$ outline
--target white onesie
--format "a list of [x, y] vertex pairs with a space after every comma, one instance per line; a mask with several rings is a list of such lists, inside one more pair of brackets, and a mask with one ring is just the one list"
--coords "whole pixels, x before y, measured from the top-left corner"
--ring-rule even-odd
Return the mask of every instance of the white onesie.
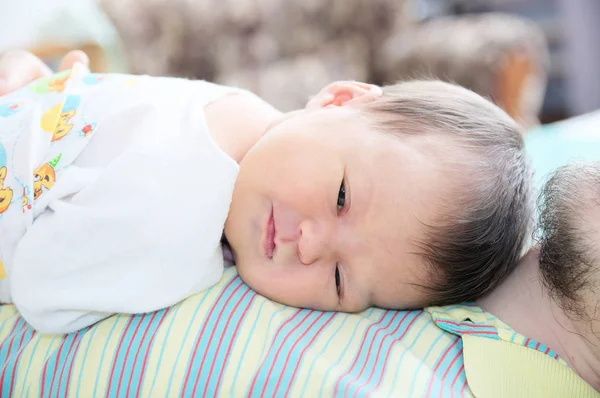
[[215, 145], [209, 134], [204, 116], [204, 106], [215, 99], [240, 90], [197, 81], [112, 74], [107, 75], [91, 74], [79, 64], [71, 71], [39, 80], [20, 90], [0, 98], [0, 302], [13, 302], [26, 320], [41, 332], [64, 333], [85, 327], [115, 313], [144, 313], [169, 306], [218, 282], [224, 269], [220, 241], [239, 166]]

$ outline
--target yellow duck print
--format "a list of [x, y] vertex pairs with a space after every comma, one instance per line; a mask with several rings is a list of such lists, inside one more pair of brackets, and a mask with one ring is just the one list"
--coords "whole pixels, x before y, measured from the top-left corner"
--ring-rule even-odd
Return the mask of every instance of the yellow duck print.
[[64, 89], [69, 76], [55, 76], [48, 84], [48, 91], [51, 92], [62, 92]]
[[41, 120], [41, 126], [44, 131], [52, 133], [51, 142], [57, 141], [63, 138], [73, 129], [73, 124], [69, 122], [75, 116], [77, 107], [79, 106], [80, 100], [79, 96], [70, 95], [64, 100], [66, 101], [57, 104], [45, 112]]
[[6, 179], [7, 171], [6, 165], [0, 168], [0, 214], [4, 213], [10, 205], [13, 196], [13, 192], [11, 188], [4, 187], [4, 180]]
[[5, 279], [6, 277], [6, 273], [2, 259], [0, 259], [0, 280]]
[[54, 169], [49, 163], [45, 163], [34, 171], [34, 200], [38, 199], [38, 198], [43, 192], [44, 187], [47, 191], [52, 188], [55, 182], [56, 178]]
[[56, 180], [55, 168], [63, 154], [60, 154], [50, 161], [42, 165], [34, 171], [34, 181], [33, 185], [34, 191], [34, 200], [37, 200], [44, 190], [49, 190], [53, 187]]

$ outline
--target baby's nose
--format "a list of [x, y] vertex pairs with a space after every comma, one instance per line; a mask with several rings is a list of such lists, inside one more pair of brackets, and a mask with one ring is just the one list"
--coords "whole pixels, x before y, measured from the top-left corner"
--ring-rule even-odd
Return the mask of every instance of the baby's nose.
[[313, 220], [305, 220], [300, 225], [300, 233], [301, 235], [298, 242], [298, 251], [301, 262], [306, 265], [310, 265], [320, 260], [323, 261], [333, 261], [332, 251], [333, 253], [331, 242], [335, 239], [332, 235], [333, 231], [324, 224], [320, 224]]

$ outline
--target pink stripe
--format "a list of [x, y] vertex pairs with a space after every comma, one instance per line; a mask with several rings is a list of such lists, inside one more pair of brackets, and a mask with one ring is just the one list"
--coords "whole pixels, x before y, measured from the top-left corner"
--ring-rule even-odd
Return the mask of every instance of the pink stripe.
[[[267, 354], [263, 360], [257, 371], [256, 371], [249, 391], [248, 396], [252, 396], [252, 392], [253, 392], [258, 375], [260, 371], [264, 365], [268, 356], [268, 352]], [[281, 324], [276, 333], [273, 340], [271, 341], [275, 342], [277, 338], [283, 327], [284, 327], [290, 322], [297, 316], [299, 315], [302, 310], [298, 309], [294, 315]]]
[[389, 311], [385, 311], [379, 321], [373, 324], [369, 325], [369, 326], [364, 334], [358, 351], [355, 357], [353, 362], [346, 372], [340, 377], [336, 383], [333, 396], [337, 396], [340, 383], [350, 372], [354, 367], [361, 353], [365, 343], [366, 339], [369, 334], [370, 329], [381, 323], [384, 319], [388, 312]]
[[451, 324], [457, 326], [461, 326], [471, 328], [488, 328], [486, 329], [495, 328], [492, 326], [467, 323], [459, 323], [447, 320], [435, 320], [435, 323], [444, 323]]
[[535, 349], [538, 350], [540, 345], [539, 341], [535, 346]]
[[[59, 386], [61, 384], [65, 368], [67, 364], [71, 351], [77, 343], [77, 339], [79, 336], [80, 331], [79, 333], [78, 331], [73, 337], [68, 351], [60, 373], [59, 382]], [[57, 392], [57, 395], [60, 391], [60, 388]]]
[[430, 379], [426, 396], [430, 396], [432, 386], [434, 379], [433, 375], [434, 376], [444, 359], [451, 349], [457, 344], [460, 339], [459, 337], [456, 337], [452, 344], [449, 345], [445, 351], [442, 356], [437, 362], [436, 366], [434, 368], [432, 377]]
[[[136, 336], [142, 322], [141, 319], [137, 322], [137, 324], [134, 330], [133, 334], [129, 340], [125, 355], [123, 359], [123, 365], [124, 367], [128, 358], [132, 343], [134, 340], [135, 336]], [[124, 371], [121, 371], [119, 378], [117, 389], [116, 396], [119, 396], [122, 380]]]
[[[231, 279], [231, 280], [222, 290], [217, 299], [212, 306], [208, 314], [200, 332], [197, 337], [194, 345], [194, 349], [190, 358], [190, 363], [196, 355], [198, 348], [199, 343], [203, 335], [207, 325], [208, 321], [211, 317], [213, 312], [216, 305], [221, 299], [226, 290], [230, 287], [233, 282], [239, 279], [239, 275]], [[187, 366], [186, 375], [184, 384], [180, 396], [183, 397], [187, 388], [189, 380], [191, 370], [191, 366]]]
[[459, 369], [451, 384], [451, 390], [452, 398], [454, 395], [454, 387], [459, 377], [462, 373], [464, 370], [464, 362]]
[[[217, 317], [215, 324], [212, 329], [203, 357], [198, 371], [199, 376], [202, 372], [203, 366], [204, 366], [208, 349], [211, 345], [216, 331], [224, 312], [228, 307], [229, 302], [243, 285], [240, 283], [232, 292], [221, 309]], [[216, 351], [211, 366], [209, 376], [207, 380], [210, 380], [215, 361], [221, 345], [222, 343], [222, 338], [219, 338]], [[194, 385], [192, 393], [192, 397], [196, 397], [196, 391], [200, 377], [197, 377]], [[226, 330], [230, 320], [233, 313], [231, 310], [224, 330]], [[244, 295], [244, 297], [249, 291], [248, 289]], [[235, 308], [237, 308], [238, 302]]]
[[[237, 335], [242, 322], [245, 318], [248, 311], [251, 307], [255, 298], [256, 298], [256, 294], [253, 294], [247, 306], [244, 310], [240, 318], [237, 323], [231, 339], [230, 339], [223, 363], [226, 363], [230, 354], [234, 340]], [[225, 367], [224, 365], [220, 370], [217, 383], [215, 389], [215, 393], [218, 394], [219, 388], [222, 378]]]
[[550, 350], [550, 349], [548, 346], [544, 352], [546, 354], [548, 354]]
[[[12, 391], [14, 387], [15, 379], [17, 372], [17, 367], [19, 359], [22, 354], [23, 350], [20, 350], [15, 359], [15, 362], [13, 368], [14, 370], [11, 379], [11, 383], [9, 391], [9, 397], [12, 396]], [[1, 379], [0, 380], [0, 385], [4, 384], [3, 383], [4, 375], [4, 371], [6, 370], [6, 366], [3, 371], [3, 375]], [[36, 332], [34, 329], [30, 338], [29, 341], [35, 336]], [[21, 344], [20, 343], [19, 346], [19, 350], [21, 346]]]
[[[311, 323], [294, 343], [291, 348], [288, 352], [285, 359], [283, 367], [280, 369], [278, 378], [273, 395], [277, 397], [277, 392], [280, 385], [283, 374], [287, 368], [287, 367], [291, 353], [293, 352], [296, 346], [306, 335], [311, 328], [323, 317], [324, 313], [322, 311]], [[289, 389], [289, 384], [288, 387]]]
[[67, 378], [67, 382], [65, 396], [68, 396], [72, 371], [74, 363], [75, 357], [77, 354], [83, 338], [80, 338], [75, 348], [75, 350], [73, 355], [73, 359], [70, 364]]
[[122, 332], [120, 340], [118, 345], [117, 348], [115, 358], [114, 356], [112, 366], [111, 368], [108, 386], [106, 394], [107, 398], [109, 395], [112, 384], [112, 381], [115, 370], [116, 364], [120, 351], [123, 341], [128, 330], [130, 326], [133, 321], [133, 317], [131, 315], [128, 322], [125, 327], [123, 332]]
[[142, 363], [142, 368], [140, 376], [140, 383], [139, 381], [138, 386], [135, 397], [139, 397], [140, 388], [144, 379], [144, 374], [146, 369], [147, 359], [154, 340], [157, 332], [170, 310], [170, 309], [164, 310], [164, 312], [159, 322], [152, 335]]
[[[143, 346], [147, 333], [153, 322], [156, 316], [157, 312], [153, 312], [150, 320], [146, 326], [143, 334], [139, 344], [136, 351], [133, 362], [131, 366], [131, 370], [128, 382], [127, 393], [126, 391], [126, 396], [129, 396], [133, 374], [135, 369], [140, 350]], [[138, 387], [142, 382], [141, 377], [138, 381]], [[133, 342], [133, 337], [132, 340]]]
[[[301, 363], [303, 357], [308, 347], [312, 346], [316, 337], [320, 335], [323, 329], [332, 321], [336, 314], [335, 313], [330, 315], [330, 318], [320, 327], [316, 333], [312, 338], [307, 345], [305, 345], [297, 361], [296, 362], [297, 364]], [[288, 396], [291, 387], [295, 378], [297, 370], [298, 370], [298, 366], [294, 366], [294, 370], [284, 396]], [[285, 363], [284, 370], [287, 366], [287, 358]]]
[[468, 334], [485, 335], [497, 335], [497, 332], [495, 331], [463, 331], [460, 333], [470, 335]]
[[[55, 378], [57, 371], [59, 358], [66, 341], [67, 340], [64, 336], [61, 344], [57, 352], [56, 356], [55, 367], [53, 372], [51, 386], [50, 384], [49, 396], [52, 396], [52, 393], [54, 385]], [[46, 368], [45, 370], [44, 368], [44, 374], [45, 372]], [[46, 361], [46, 365], [47, 367], [47, 363]]]
[[[384, 329], [388, 328], [400, 312], [396, 312], [390, 320], [387, 325], [377, 329], [370, 342], [366, 357], [360, 372], [359, 375], [354, 377], [354, 381], [359, 380], [359, 379], [362, 374], [362, 372], [370, 355], [374, 341], [378, 334]], [[344, 396], [348, 395], [346, 393], [351, 383], [348, 383], [345, 388], [344, 391]]]
[[[239, 306], [246, 296], [251, 292], [248, 288], [243, 295], [238, 301], [234, 307], [232, 311], [229, 312], [229, 315], [223, 330], [225, 331], [229, 330], [229, 326], [231, 319], [233, 315], [237, 310]], [[214, 357], [209, 370], [209, 374], [207, 380], [210, 381], [212, 377], [212, 373], [223, 341], [222, 337], [219, 341]], [[191, 396], [196, 396], [196, 388], [199, 380], [199, 376], [195, 383], [193, 392]], [[217, 324], [219, 323], [223, 311], [227, 306], [229, 300], [228, 300], [219, 316], [219, 321], [218, 319]], [[235, 290], [230, 298], [230, 300], [235, 293]], [[217, 329], [216, 324], [213, 331]], [[233, 339], [233, 335], [230, 341], [230, 343]], [[242, 286], [241, 283], [238, 288]], [[224, 361], [223, 365], [226, 363]]]
[[527, 338], [524, 344], [525, 347], [528, 347], [530, 340], [530, 338]]
[[460, 391], [460, 394], [463, 395], [464, 391], [467, 386], [467, 380], [465, 376], [465, 380]]
[[[301, 321], [285, 336], [280, 345], [274, 357], [268, 372], [267, 376], [267, 380], [271, 379], [271, 374], [274, 366], [280, 353], [282, 348], [287, 340], [304, 322], [314, 311], [310, 310], [312, 311], [307, 312], [307, 313]], [[266, 388], [268, 386], [264, 385], [261, 394], [261, 398], [264, 397]]]
[[[410, 313], [411, 312], [406, 312], [402, 318], [395, 329], [391, 332], [386, 334], [380, 342], [379, 347], [375, 356], [375, 364], [371, 367], [371, 371], [369, 376], [366, 381], [361, 384], [356, 390], [354, 396], [358, 396], [359, 392], [367, 385], [370, 384], [372, 378], [374, 373], [378, 358], [379, 358], [383, 345], [388, 337], [396, 333]], [[359, 374], [358, 379], [360, 379], [368, 361], [365, 361], [361, 370]], [[367, 357], [369, 357], [370, 351]], [[394, 317], [398, 314], [398, 312]]]
[[441, 379], [440, 396], [441, 398], [443, 394], [444, 389], [443, 391], [444, 382], [450, 370], [456, 361], [462, 356], [463, 351], [461, 348], [448, 366]]
[[401, 341], [411, 328], [412, 326], [415, 322], [420, 316], [423, 312], [424, 311], [420, 310], [418, 315], [413, 318], [404, 331], [401, 336], [394, 340], [392, 344], [388, 350], [385, 358], [381, 374], [380, 375], [378, 383], [376, 385], [374, 390], [378, 389], [383, 379], [383, 378], [388, 361], [389, 356], [394, 346], [394, 342]]
[[[16, 337], [18, 333], [13, 335], [10, 341], [9, 348], [8, 347], [7, 358], [10, 353], [11, 353], [14, 340]], [[15, 332], [16, 328], [19, 323], [20, 317], [15, 323], [11, 329], [7, 337], [9, 337]], [[7, 366], [5, 366], [0, 377], [0, 386], [4, 384], [5, 373], [7, 369]], [[20, 330], [19, 329], [19, 334], [23, 328], [25, 324], [24, 320]], [[4, 345], [5, 340], [2, 345]]]

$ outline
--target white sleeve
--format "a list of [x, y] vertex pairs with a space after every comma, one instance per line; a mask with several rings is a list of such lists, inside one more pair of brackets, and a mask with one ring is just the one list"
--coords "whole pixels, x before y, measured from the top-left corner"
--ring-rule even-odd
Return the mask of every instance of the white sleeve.
[[[221, 166], [217, 154], [185, 141], [156, 151], [130, 151], [113, 161], [94, 181], [75, 195], [66, 194], [49, 203], [49, 209], [40, 215], [19, 243], [15, 253], [11, 290], [13, 302], [26, 320], [42, 333], [67, 333], [90, 325], [115, 313], [144, 313], [169, 306], [218, 282], [224, 269], [220, 241], [235, 177], [223, 180], [223, 174], [214, 171]], [[76, 186], [85, 171], [73, 166], [62, 175], [64, 187], [67, 178]], [[203, 163], [198, 164], [199, 156]]]

